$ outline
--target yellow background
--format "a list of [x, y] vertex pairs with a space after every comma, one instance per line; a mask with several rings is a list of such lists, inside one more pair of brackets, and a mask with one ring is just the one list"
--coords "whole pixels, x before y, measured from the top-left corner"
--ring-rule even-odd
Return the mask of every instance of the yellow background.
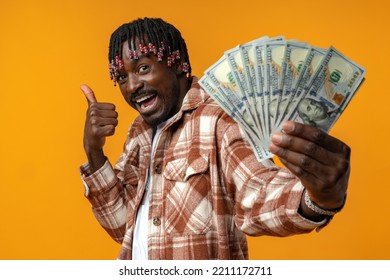
[[77, 169], [86, 159], [82, 146], [83, 125], [87, 103], [79, 88], [80, 84], [87, 83], [95, 90], [98, 100], [116, 103], [118, 110], [120, 123], [114, 136], [108, 139], [105, 151], [114, 163], [121, 151], [127, 128], [135, 116], [135, 112], [127, 106], [108, 78], [107, 47], [110, 33], [121, 24], [142, 16], [161, 17], [175, 25], [182, 33], [187, 42], [194, 72], [198, 76], [222, 55], [223, 51], [261, 36], [285, 35], [289, 39], [297, 39], [321, 47], [333, 45], [343, 53], [367, 69], [366, 81], [330, 133], [348, 143], [352, 149], [352, 169], [348, 200], [344, 211], [338, 215], [329, 226], [319, 233], [285, 238], [264, 237], [249, 238], [251, 259], [390, 259], [389, 195], [389, 110], [390, 96], [388, 88], [390, 59], [389, 48], [390, 5], [386, 0], [356, 1], [329, 0], [325, 1], [266, 1], [252, 0], [230, 1], [157, 1], [153, 0], [137, 1], [59, 1], [37, 0], [2, 1], [0, 8], [0, 259], [115, 259], [119, 248], [96, 222], [83, 195], [83, 188]]

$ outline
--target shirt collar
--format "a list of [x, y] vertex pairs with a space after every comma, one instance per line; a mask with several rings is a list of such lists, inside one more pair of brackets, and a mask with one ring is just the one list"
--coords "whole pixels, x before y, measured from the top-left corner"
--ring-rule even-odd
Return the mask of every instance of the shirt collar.
[[209, 96], [200, 86], [198, 82], [198, 78], [194, 76], [193, 75], [191, 86], [185, 97], [183, 101], [182, 107], [180, 111], [183, 112], [190, 110], [192, 110], [198, 107], [206, 101], [209, 97]]

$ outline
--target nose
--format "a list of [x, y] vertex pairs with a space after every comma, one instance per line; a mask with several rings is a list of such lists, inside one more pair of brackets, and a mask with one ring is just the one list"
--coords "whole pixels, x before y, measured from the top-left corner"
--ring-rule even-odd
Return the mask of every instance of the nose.
[[143, 87], [143, 81], [135, 74], [130, 74], [128, 77], [126, 87], [126, 92], [128, 96], [132, 95], [133, 94]]

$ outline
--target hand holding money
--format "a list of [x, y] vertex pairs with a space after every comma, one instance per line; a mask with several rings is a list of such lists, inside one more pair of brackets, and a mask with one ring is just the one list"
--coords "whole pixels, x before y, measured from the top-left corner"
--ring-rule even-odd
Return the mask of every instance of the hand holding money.
[[295, 122], [288, 121], [283, 124], [284, 133], [276, 132], [272, 137], [272, 142], [270, 145], [270, 151], [279, 158], [284, 165], [301, 180], [302, 184], [306, 189], [311, 200], [323, 209], [336, 209], [342, 206], [345, 198], [350, 170], [350, 149], [346, 144], [315, 127]]
[[363, 80], [366, 71], [361, 67], [346, 57], [333, 47], [326, 49], [314, 47], [294, 40], [285, 40], [283, 36], [273, 38], [263, 37], [248, 43], [240, 45], [228, 51], [214, 64], [205, 71], [205, 75], [199, 81], [201, 85], [216, 102], [239, 124], [260, 162], [275, 155], [269, 148], [271, 141], [271, 137], [274, 133], [282, 130], [283, 123], [288, 120], [310, 125], [322, 131], [327, 132], [331, 129], [353, 97]]
[[[260, 162], [277, 155], [281, 162], [294, 174], [298, 177], [305, 188], [305, 194], [302, 198], [300, 211], [307, 218], [320, 221], [324, 217], [318, 214], [325, 209], [338, 209], [344, 205], [350, 170], [350, 148], [341, 141], [327, 134], [350, 102], [364, 79], [365, 70], [332, 47], [327, 50], [310, 46], [306, 43], [301, 43], [294, 40], [286, 40], [282, 36], [273, 38], [263, 37], [229, 50], [213, 65], [207, 70], [199, 82], [212, 98], [238, 123]], [[319, 212], [310, 207], [310, 202], [321, 208]], [[335, 213], [329, 210], [325, 215]]]

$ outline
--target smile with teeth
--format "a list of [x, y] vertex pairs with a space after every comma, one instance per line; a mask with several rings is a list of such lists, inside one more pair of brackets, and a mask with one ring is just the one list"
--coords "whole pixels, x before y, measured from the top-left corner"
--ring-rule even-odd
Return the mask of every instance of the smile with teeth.
[[148, 94], [134, 100], [135, 103], [142, 109], [146, 109], [154, 104], [154, 102], [157, 96], [156, 94]]

